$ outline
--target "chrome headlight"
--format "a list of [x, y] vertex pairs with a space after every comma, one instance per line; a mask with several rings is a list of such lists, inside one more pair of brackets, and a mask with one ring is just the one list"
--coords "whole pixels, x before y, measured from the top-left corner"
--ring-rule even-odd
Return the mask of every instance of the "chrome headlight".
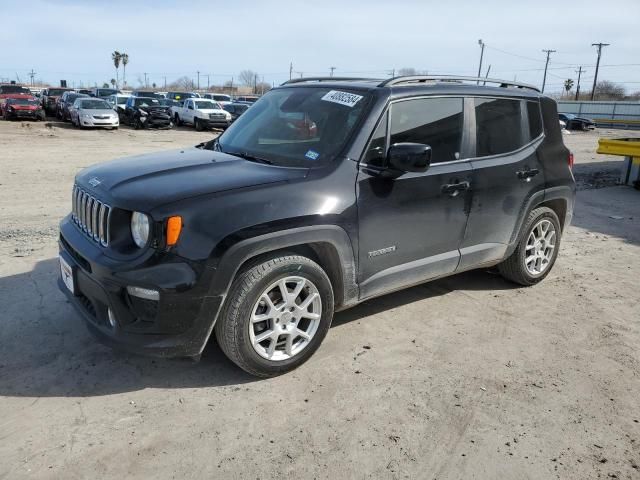
[[138, 212], [133, 212], [131, 219], [131, 231], [132, 237], [135, 243], [139, 248], [143, 248], [147, 244], [149, 237], [150, 225], [149, 218], [146, 214]]

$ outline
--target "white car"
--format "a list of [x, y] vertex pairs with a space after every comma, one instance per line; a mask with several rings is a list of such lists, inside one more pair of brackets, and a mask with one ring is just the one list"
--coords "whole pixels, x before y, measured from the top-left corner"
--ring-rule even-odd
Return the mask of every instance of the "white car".
[[218, 103], [208, 99], [194, 98], [190, 98], [183, 101], [180, 105], [171, 107], [171, 114], [176, 125], [188, 124], [192, 124], [198, 132], [204, 129], [215, 128], [225, 129], [232, 123], [232, 118], [231, 114], [224, 110]]
[[124, 113], [124, 111], [126, 106], [127, 100], [131, 95], [123, 94], [115, 94], [111, 95], [105, 99], [115, 111], [119, 114]]
[[212, 100], [218, 103], [223, 106], [227, 105], [232, 103], [232, 99], [230, 95], [215, 93], [207, 93], [200, 95], [204, 98]]
[[104, 99], [82, 97], [76, 99], [69, 109], [70, 118], [73, 125], [79, 128], [86, 127], [105, 127], [115, 129], [119, 128], [119, 116]]

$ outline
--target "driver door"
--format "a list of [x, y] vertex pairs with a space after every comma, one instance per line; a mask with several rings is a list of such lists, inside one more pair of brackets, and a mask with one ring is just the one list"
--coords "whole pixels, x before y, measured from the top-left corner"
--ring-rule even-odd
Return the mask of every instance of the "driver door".
[[[392, 103], [376, 130], [359, 168], [357, 184], [357, 196], [359, 231], [359, 279], [361, 299], [384, 293], [454, 272], [458, 265], [460, 257], [459, 247], [464, 237], [470, 203], [471, 165], [464, 159], [469, 132], [464, 117], [463, 98], [458, 97], [405, 99]], [[390, 144], [409, 142], [428, 144], [432, 150], [431, 166], [424, 173], [407, 172], [389, 177], [386, 162], [386, 153]]]

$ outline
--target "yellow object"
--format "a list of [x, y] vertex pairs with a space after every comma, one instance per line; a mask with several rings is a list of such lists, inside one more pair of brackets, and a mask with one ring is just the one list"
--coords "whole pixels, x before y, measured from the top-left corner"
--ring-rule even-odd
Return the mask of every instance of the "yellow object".
[[598, 146], [597, 153], [601, 154], [616, 155], [628, 157], [634, 157], [634, 163], [640, 159], [640, 138], [615, 139], [601, 138], [598, 142]]

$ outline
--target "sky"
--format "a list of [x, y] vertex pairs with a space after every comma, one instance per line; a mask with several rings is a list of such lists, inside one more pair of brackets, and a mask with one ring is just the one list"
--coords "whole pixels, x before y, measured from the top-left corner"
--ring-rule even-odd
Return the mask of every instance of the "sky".
[[23, 1], [0, 0], [0, 80], [19, 80], [29, 83], [28, 71], [35, 70], [37, 79], [54, 84], [65, 78], [71, 86], [101, 84], [116, 76], [110, 53], [117, 50], [129, 53], [126, 80], [130, 87], [138, 86], [147, 72], [148, 82], [162, 85], [186, 74], [196, 80], [200, 70], [200, 85], [220, 85], [246, 69], [254, 70], [268, 83], [276, 85], [288, 79], [290, 62], [295, 76], [325, 76], [335, 66], [335, 75], [388, 78], [393, 70], [409, 67], [432, 74], [477, 75], [480, 54], [479, 38], [485, 43], [482, 76], [491, 65], [490, 77], [521, 81], [541, 86], [546, 56], [542, 49], [556, 50], [550, 57], [546, 92], [559, 92], [566, 78], [577, 79], [576, 68], [583, 64], [582, 89], [590, 89], [595, 70], [596, 50], [591, 43], [603, 42], [612, 44], [603, 49], [599, 79], [622, 83], [631, 92], [640, 91], [640, 0], [583, 0], [579, 2], [502, 0], [421, 0], [366, 0], [337, 1], [245, 0], [240, 1], [196, 0], [37, 0]]

